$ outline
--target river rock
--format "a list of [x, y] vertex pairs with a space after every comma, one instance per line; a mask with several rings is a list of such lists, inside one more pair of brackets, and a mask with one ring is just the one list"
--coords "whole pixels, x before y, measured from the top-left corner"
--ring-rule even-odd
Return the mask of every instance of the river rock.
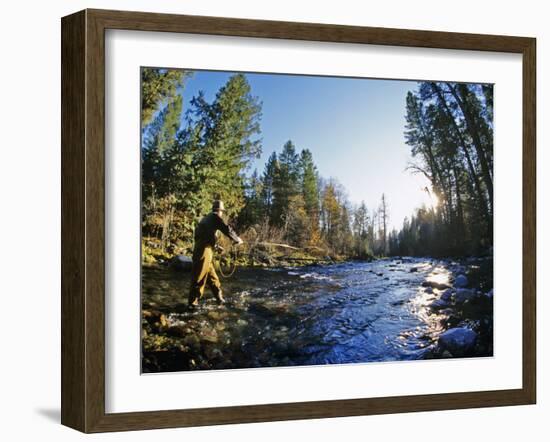
[[467, 286], [468, 284], [468, 280], [466, 276], [462, 274], [460, 274], [455, 278], [454, 285], [455, 287], [459, 288], [463, 288]]
[[409, 270], [409, 272], [413, 273], [414, 272], [418, 272], [419, 268], [418, 270], [418, 267], [411, 267]]
[[445, 308], [449, 306], [448, 302], [445, 301], [441, 299], [438, 299], [436, 300], [430, 304], [430, 308], [436, 310], [440, 310]]
[[456, 302], [461, 304], [467, 301], [472, 301], [475, 297], [476, 299], [477, 295], [476, 291], [471, 289], [459, 288], [456, 292], [454, 296]]
[[220, 349], [217, 348], [212, 346], [207, 346], [205, 349], [205, 354], [209, 361], [211, 361], [215, 359], [219, 359], [223, 358], [223, 354]]
[[464, 327], [450, 329], [440, 335], [439, 340], [439, 344], [443, 350], [448, 350], [454, 356], [463, 356], [469, 354], [475, 346], [477, 339], [477, 334], [471, 329]]
[[183, 343], [194, 349], [198, 349], [200, 346], [200, 341], [197, 335], [195, 334], [189, 334], [184, 338]]
[[172, 326], [167, 329], [166, 333], [171, 336], [178, 337], [184, 337], [188, 334], [184, 327], [180, 326]]
[[456, 327], [462, 322], [462, 318], [453, 312], [451, 312], [448, 316], [448, 318], [444, 322], [448, 328], [454, 328]]
[[212, 343], [217, 343], [218, 341], [218, 337], [217, 333], [215, 329], [206, 329], [201, 332], [201, 336], [202, 340]]
[[167, 319], [165, 315], [159, 311], [153, 310], [143, 310], [142, 313], [143, 318], [153, 326], [158, 327], [167, 327], [169, 324]]
[[170, 266], [174, 269], [180, 271], [186, 272], [191, 271], [192, 265], [192, 258], [184, 255], [175, 255], [170, 262]]
[[446, 302], [450, 302], [454, 293], [454, 291], [450, 288], [449, 288], [442, 292], [440, 299]]
[[209, 311], [211, 312], [208, 312], [207, 316], [209, 319], [214, 320], [216, 321], [224, 318], [228, 315], [224, 314], [226, 313], [214, 311]]

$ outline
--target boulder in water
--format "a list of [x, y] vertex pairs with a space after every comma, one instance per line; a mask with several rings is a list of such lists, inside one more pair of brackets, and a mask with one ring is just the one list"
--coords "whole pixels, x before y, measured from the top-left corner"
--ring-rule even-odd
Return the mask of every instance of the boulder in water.
[[214, 329], [204, 329], [206, 330], [202, 330], [200, 336], [202, 340], [211, 343], [217, 343], [218, 341], [218, 335], [216, 330]]
[[449, 306], [449, 303], [442, 299], [438, 299], [436, 300], [430, 304], [430, 308], [434, 310], [440, 310], [445, 308]]
[[475, 290], [468, 289], [464, 288], [458, 288], [454, 296], [456, 302], [461, 304], [467, 302], [465, 301], [470, 301], [470, 302], [477, 297], [477, 294]]
[[170, 262], [171, 267], [176, 270], [186, 272], [191, 271], [192, 265], [192, 258], [184, 255], [175, 255]]
[[462, 274], [460, 274], [455, 278], [454, 285], [455, 287], [459, 288], [463, 288], [467, 286], [468, 284], [468, 280], [466, 276]]
[[447, 350], [454, 356], [464, 356], [470, 354], [474, 348], [477, 340], [477, 334], [471, 329], [464, 327], [460, 327], [458, 328], [452, 328], [441, 334], [439, 338], [439, 344], [443, 350]]
[[455, 291], [449, 288], [450, 289], [446, 289], [441, 295], [440, 299], [446, 302], [450, 302]]

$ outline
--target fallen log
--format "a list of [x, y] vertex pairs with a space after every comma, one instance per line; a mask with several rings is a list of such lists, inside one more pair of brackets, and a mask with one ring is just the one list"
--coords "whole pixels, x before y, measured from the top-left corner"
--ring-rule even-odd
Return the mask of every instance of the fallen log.
[[261, 242], [257, 245], [275, 247], [279, 247], [286, 248], [294, 250], [300, 250], [300, 248], [288, 245], [288, 244], [277, 243]]

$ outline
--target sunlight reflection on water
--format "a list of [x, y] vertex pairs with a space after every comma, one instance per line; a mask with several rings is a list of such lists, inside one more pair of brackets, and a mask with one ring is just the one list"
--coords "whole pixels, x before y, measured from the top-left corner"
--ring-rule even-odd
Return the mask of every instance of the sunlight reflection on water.
[[450, 286], [451, 272], [444, 267], [438, 266], [427, 276], [426, 281], [437, 284], [441, 284], [441, 289], [436, 288], [432, 289], [419, 288], [416, 295], [411, 301], [411, 311], [428, 326], [427, 334], [434, 338], [440, 334], [444, 329], [442, 323], [446, 315], [440, 312], [434, 311], [430, 306], [432, 303], [440, 298], [444, 286]]

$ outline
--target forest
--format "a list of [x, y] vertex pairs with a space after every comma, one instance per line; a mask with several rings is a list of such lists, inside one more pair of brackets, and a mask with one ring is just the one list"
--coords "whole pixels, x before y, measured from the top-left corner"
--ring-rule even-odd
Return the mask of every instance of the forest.
[[209, 211], [213, 199], [223, 199], [229, 220], [249, 246], [263, 242], [282, 243], [305, 250], [321, 250], [323, 254], [342, 259], [368, 259], [385, 256], [459, 256], [484, 254], [492, 248], [493, 191], [493, 86], [487, 85], [441, 82], [418, 82], [416, 88], [404, 97], [404, 139], [413, 159], [404, 172], [424, 175], [430, 184], [425, 190], [435, 203], [418, 209], [403, 221], [402, 228], [389, 230], [392, 203], [383, 193], [378, 200], [351, 204], [344, 187], [334, 178], [320, 176], [315, 162], [313, 146], [297, 146], [290, 140], [275, 149], [261, 170], [253, 168], [262, 152], [262, 103], [253, 93], [245, 74], [233, 74], [209, 102], [202, 91], [192, 98], [185, 110], [183, 96], [186, 84], [194, 75], [190, 71], [142, 68], [142, 76], [142, 246], [144, 262], [148, 263], [180, 254], [189, 255], [192, 248], [194, 225]]

